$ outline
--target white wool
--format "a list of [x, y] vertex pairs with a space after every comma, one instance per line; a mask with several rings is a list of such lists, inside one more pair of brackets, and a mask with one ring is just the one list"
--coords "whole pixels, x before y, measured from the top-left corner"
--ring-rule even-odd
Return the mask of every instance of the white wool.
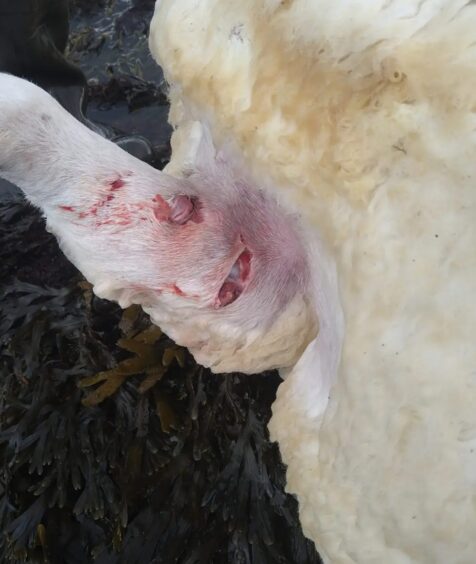
[[[150, 36], [151, 48], [171, 85], [171, 121], [179, 127], [175, 135], [176, 158], [180, 159], [180, 132], [192, 119], [209, 123], [216, 143], [233, 143], [257, 178], [279, 194], [282, 203], [303, 213], [319, 235], [308, 235], [315, 254], [316, 307], [320, 318], [320, 332], [279, 389], [270, 427], [288, 467], [288, 490], [298, 495], [303, 531], [314, 540], [325, 561], [340, 564], [474, 564], [476, 555], [476, 272], [476, 5], [464, 0], [377, 0], [243, 0], [233, 3], [216, 0], [161, 0], [157, 5]], [[345, 321], [345, 333], [339, 362], [342, 329], [333, 262]]]

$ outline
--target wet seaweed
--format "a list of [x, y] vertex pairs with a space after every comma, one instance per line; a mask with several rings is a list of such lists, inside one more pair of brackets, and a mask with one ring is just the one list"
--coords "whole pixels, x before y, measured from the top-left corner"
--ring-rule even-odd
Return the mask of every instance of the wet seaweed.
[[[253, 377], [238, 375], [215, 376], [194, 363], [193, 358], [150, 324], [148, 317], [135, 306], [123, 312], [116, 305], [96, 298], [74, 269], [66, 283], [51, 287], [29, 283], [28, 276], [35, 274], [29, 266], [21, 262], [13, 276], [5, 277], [1, 289], [0, 340], [0, 530], [0, 561], [6, 564], [23, 562], [61, 564], [93, 562], [98, 564], [141, 563], [284, 563], [311, 564], [319, 561], [312, 543], [303, 537], [298, 520], [296, 500], [284, 493], [285, 473], [277, 447], [269, 442], [266, 427], [279, 379], [274, 373]], [[44, 232], [37, 242], [25, 246], [23, 240], [29, 229], [45, 229], [37, 212], [21, 202], [0, 206], [0, 219], [9, 235], [1, 252], [8, 265], [17, 253], [27, 258], [36, 253], [61, 277], [63, 258], [52, 236]]]
[[90, 99], [98, 104], [98, 109], [103, 110], [108, 110], [115, 105], [121, 102], [125, 102], [130, 112], [137, 110], [141, 108], [156, 105], [167, 105], [168, 101], [163, 89], [150, 82], [133, 75], [116, 73], [114, 67], [109, 68], [110, 78], [106, 83], [100, 83], [96, 81], [90, 80], [88, 86], [88, 92]]
[[0, 286], [16, 276], [23, 275], [24, 279], [34, 283], [41, 283], [56, 287], [60, 287], [73, 277], [77, 272], [74, 266], [58, 251], [55, 239], [45, 231], [45, 223], [39, 212], [25, 202], [19, 194], [7, 202], [0, 204]]
[[[122, 312], [117, 305], [98, 299], [74, 267], [62, 255], [39, 213], [19, 197], [0, 205], [0, 477], [0, 562], [7, 564], [28, 563], [57, 564], [246, 564], [313, 564], [320, 561], [313, 544], [302, 535], [296, 499], [285, 493], [285, 470], [276, 444], [270, 443], [266, 427], [280, 379], [275, 372], [252, 377], [236, 374], [215, 376], [197, 365], [191, 356], [160, 332], [137, 307]], [[151, 20], [152, 0], [113, 0], [97, 1], [73, 0], [73, 32], [69, 47], [91, 80], [87, 90], [105, 118], [115, 106], [140, 114], [141, 108], [166, 109], [154, 65], [147, 53], [143, 22]], [[169, 154], [161, 139], [157, 139], [163, 166]], [[128, 36], [130, 26], [139, 30]], [[94, 34], [86, 31], [93, 24]]]

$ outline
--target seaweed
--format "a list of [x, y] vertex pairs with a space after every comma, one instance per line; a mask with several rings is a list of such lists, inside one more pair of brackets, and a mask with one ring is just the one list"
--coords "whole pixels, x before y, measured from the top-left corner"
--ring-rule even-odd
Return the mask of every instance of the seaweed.
[[153, 83], [133, 75], [116, 72], [113, 66], [107, 69], [110, 77], [106, 83], [101, 83], [90, 80], [88, 86], [88, 93], [92, 101], [97, 102], [99, 110], [108, 110], [113, 106], [121, 102], [126, 102], [130, 113], [141, 108], [156, 105], [168, 105], [167, 98], [162, 88], [157, 86]]
[[[73, 277], [77, 272], [75, 268], [57, 249], [55, 238], [45, 231], [45, 223], [39, 212], [25, 202], [22, 196], [18, 194], [9, 201], [0, 204], [0, 283], [5, 283], [15, 276], [23, 276], [31, 282], [46, 284], [55, 287], [60, 287]], [[0, 185], [0, 192], [4, 187]]]
[[[254, 376], [236, 374], [214, 375], [196, 364], [190, 354], [161, 333], [137, 306], [125, 311], [94, 296], [90, 286], [62, 254], [38, 211], [18, 197], [0, 205], [0, 480], [0, 563], [13, 564], [23, 562], [49, 564], [246, 564], [312, 564], [321, 562], [312, 542], [305, 538], [299, 525], [297, 500], [285, 493], [285, 470], [276, 444], [270, 443], [266, 427], [280, 379], [275, 372]], [[148, 56], [143, 22], [150, 20], [153, 1], [71, 0], [73, 18], [70, 50], [89, 78], [88, 89], [94, 118], [115, 123], [119, 108], [125, 106], [118, 129], [132, 110], [136, 121], [141, 110], [158, 147], [157, 166], [164, 166], [168, 153], [165, 98], [162, 92], [160, 71]], [[156, 113], [152, 123], [146, 110], [150, 105]], [[95, 26], [94, 34], [86, 29]]]
[[[238, 374], [215, 376], [196, 364], [188, 352], [174, 344], [136, 305], [126, 310], [94, 296], [90, 285], [65, 260], [37, 211], [20, 199], [0, 206], [0, 222], [4, 244], [0, 250], [3, 265], [16, 264], [15, 272], [4, 270], [0, 302], [0, 526], [0, 561], [6, 564], [22, 562], [60, 564], [207, 563], [272, 563], [311, 564], [319, 561], [313, 545], [301, 533], [295, 498], [284, 493], [285, 471], [277, 446], [269, 442], [266, 427], [279, 379], [275, 372], [252, 377]], [[38, 271], [57, 282], [45, 287], [29, 281], [38, 279]]]

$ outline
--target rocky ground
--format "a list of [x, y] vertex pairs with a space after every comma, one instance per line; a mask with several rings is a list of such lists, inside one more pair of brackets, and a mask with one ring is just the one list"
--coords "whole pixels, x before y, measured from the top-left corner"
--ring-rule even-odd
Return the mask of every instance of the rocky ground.
[[[269, 442], [266, 426], [279, 382], [277, 374], [215, 376], [195, 364], [190, 356], [149, 323], [147, 317], [134, 307], [122, 312], [117, 306], [94, 297], [88, 284], [62, 255], [39, 214], [25, 203], [15, 188], [0, 184], [0, 554], [1, 563], [102, 564], [227, 564], [311, 564], [320, 562], [313, 545], [301, 535], [296, 500], [284, 492], [285, 472], [277, 446]], [[146, 35], [154, 4], [151, 0], [75, 0], [71, 5], [71, 27], [66, 57], [81, 67], [88, 79], [86, 117], [114, 137], [132, 133], [147, 137], [153, 152], [146, 157], [154, 166], [163, 167], [169, 155], [166, 90], [161, 72], [149, 55]]]

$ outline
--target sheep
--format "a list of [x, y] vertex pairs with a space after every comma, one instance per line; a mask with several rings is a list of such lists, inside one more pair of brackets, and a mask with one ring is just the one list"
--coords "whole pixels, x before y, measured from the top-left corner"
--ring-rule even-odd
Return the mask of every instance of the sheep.
[[473, 298], [476, 288], [476, 4], [466, 0], [347, 1], [325, 0], [244, 0], [232, 4], [215, 0], [158, 0], [150, 30], [150, 47], [170, 86], [170, 120], [175, 129], [170, 173], [176, 174], [195, 157], [189, 148], [191, 133], [199, 128], [251, 173], [254, 182], [276, 198], [281, 209], [298, 213], [309, 251], [310, 295], [320, 331], [294, 365], [285, 369], [270, 423], [271, 437], [278, 441], [287, 469], [287, 489], [297, 495], [304, 533], [314, 540], [325, 562], [336, 564], [473, 563], [476, 555], [476, 346], [476, 306]]
[[317, 319], [310, 305], [307, 252], [296, 218], [280, 209], [273, 200], [258, 189], [250, 189], [248, 176], [233, 167], [224, 154], [216, 154], [208, 137], [204, 136], [197, 146], [201, 161], [185, 177], [177, 178], [152, 168], [89, 129], [69, 114], [46, 92], [26, 80], [0, 73], [0, 176], [20, 187], [30, 202], [42, 210], [49, 230], [55, 234], [63, 251], [93, 285], [97, 296], [117, 301], [123, 308], [137, 303], [178, 343], [189, 348], [199, 362], [217, 372], [235, 371], [254, 372], [294, 364], [317, 331]]

